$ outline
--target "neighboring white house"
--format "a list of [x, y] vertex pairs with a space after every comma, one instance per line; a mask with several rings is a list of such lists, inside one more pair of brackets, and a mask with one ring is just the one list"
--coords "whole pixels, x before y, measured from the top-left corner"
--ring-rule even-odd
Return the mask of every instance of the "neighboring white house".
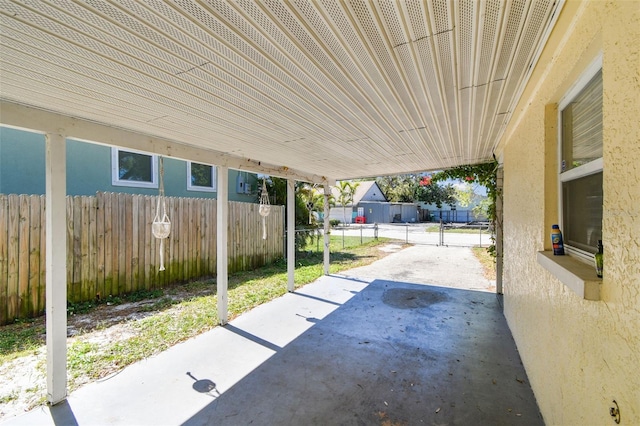
[[[345, 223], [351, 223], [355, 222], [357, 217], [364, 217], [364, 223], [418, 222], [418, 206], [414, 203], [395, 203], [389, 202], [385, 195], [375, 181], [359, 181], [353, 198], [353, 202], [346, 206], [337, 205], [330, 209], [330, 219], [335, 219]], [[332, 187], [332, 194], [335, 200], [338, 200], [340, 192], [337, 187]]]

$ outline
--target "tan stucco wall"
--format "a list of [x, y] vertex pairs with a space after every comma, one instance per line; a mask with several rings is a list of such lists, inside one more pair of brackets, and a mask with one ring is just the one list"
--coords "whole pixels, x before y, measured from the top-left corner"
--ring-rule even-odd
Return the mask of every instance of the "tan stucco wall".
[[[587, 3], [568, 1], [561, 12], [557, 24], [500, 144], [498, 151], [504, 163], [504, 274], [505, 314], [517, 344], [544, 419], [548, 425], [616, 425], [608, 413], [614, 399], [619, 403], [623, 425], [640, 425], [640, 1], [591, 1]], [[537, 263], [536, 252], [549, 247], [550, 224], [557, 222], [557, 141], [555, 105], [600, 51], [603, 56], [604, 117], [604, 205], [603, 236], [605, 248], [605, 276], [603, 280], [601, 301], [584, 301]]]

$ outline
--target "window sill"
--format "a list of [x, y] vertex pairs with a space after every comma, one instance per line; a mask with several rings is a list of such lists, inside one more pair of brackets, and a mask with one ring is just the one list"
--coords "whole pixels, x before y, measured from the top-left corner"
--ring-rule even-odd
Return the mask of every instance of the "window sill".
[[542, 251], [537, 253], [537, 259], [538, 263], [579, 296], [585, 300], [600, 301], [600, 290], [602, 282], [601, 278], [597, 277], [594, 267], [580, 261], [568, 255], [560, 256], [554, 256], [552, 251]]

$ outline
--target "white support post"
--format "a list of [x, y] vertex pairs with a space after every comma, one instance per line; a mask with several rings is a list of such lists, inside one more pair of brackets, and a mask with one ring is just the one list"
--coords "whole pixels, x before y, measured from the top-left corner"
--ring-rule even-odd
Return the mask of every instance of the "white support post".
[[324, 188], [324, 247], [323, 255], [324, 261], [324, 274], [329, 276], [330, 270], [330, 217], [329, 219], [330, 211], [329, 199], [330, 193], [330, 189], [329, 185], [325, 185]]
[[497, 171], [496, 181], [497, 187], [496, 206], [495, 229], [494, 228], [495, 235], [496, 257], [496, 294], [503, 294], [503, 201], [502, 194], [504, 174], [504, 170], [502, 166], [500, 166]]
[[66, 399], [67, 395], [67, 366], [66, 362], [67, 350], [66, 344], [67, 332], [67, 299], [66, 234], [66, 149], [65, 136], [58, 134], [46, 134], [46, 296], [46, 335], [47, 357], [47, 400], [49, 404], [54, 405]]
[[217, 274], [216, 278], [217, 288], [217, 307], [219, 323], [224, 326], [228, 321], [228, 207], [228, 167], [217, 166], [217, 217], [216, 221], [217, 225]]
[[294, 275], [295, 269], [295, 179], [288, 179], [287, 182], [287, 260], [288, 282], [287, 290], [292, 293], [295, 289]]

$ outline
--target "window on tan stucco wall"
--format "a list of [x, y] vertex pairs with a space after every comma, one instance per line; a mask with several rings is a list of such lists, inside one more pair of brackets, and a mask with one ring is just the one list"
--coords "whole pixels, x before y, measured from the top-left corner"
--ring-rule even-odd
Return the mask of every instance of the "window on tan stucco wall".
[[559, 173], [561, 204], [561, 222], [566, 248], [569, 253], [588, 260], [593, 258], [593, 254], [597, 252], [598, 240], [602, 240], [603, 192], [603, 114], [602, 110], [603, 100], [602, 65], [600, 59], [590, 66], [559, 103], [560, 135], [560, 169]]

